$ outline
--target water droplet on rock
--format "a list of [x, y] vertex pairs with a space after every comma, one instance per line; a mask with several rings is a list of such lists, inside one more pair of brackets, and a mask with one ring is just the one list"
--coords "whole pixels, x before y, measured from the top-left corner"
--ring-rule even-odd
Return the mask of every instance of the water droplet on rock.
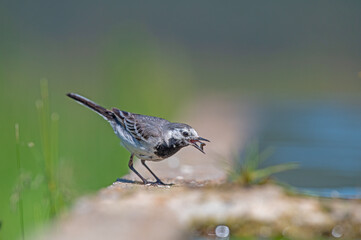
[[343, 233], [344, 230], [342, 226], [338, 225], [336, 225], [332, 230], [332, 236], [336, 238], [338, 238], [342, 237]]
[[215, 230], [216, 236], [222, 238], [227, 238], [229, 235], [230, 231], [228, 227], [224, 225], [218, 225]]

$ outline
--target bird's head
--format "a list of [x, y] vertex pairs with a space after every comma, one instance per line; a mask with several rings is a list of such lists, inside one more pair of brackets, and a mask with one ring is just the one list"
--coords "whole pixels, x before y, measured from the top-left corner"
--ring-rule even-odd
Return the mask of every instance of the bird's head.
[[170, 145], [175, 143], [183, 147], [190, 145], [194, 147], [203, 153], [204, 153], [203, 148], [206, 144], [201, 141], [211, 142], [210, 141], [204, 138], [198, 136], [198, 133], [190, 126], [186, 124], [180, 123], [172, 123], [168, 125], [168, 130], [167, 134], [166, 139]]

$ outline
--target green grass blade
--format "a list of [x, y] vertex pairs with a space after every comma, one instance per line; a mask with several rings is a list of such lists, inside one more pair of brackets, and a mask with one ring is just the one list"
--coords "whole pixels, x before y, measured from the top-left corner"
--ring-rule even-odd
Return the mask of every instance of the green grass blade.
[[[22, 171], [20, 157], [20, 136], [19, 125], [17, 122], [15, 125], [15, 131], [16, 149], [16, 156], [18, 172], [19, 176], [23, 175], [22, 174]], [[20, 187], [18, 194], [19, 202], [18, 200], [19, 216], [21, 231], [22, 239], [24, 240], [25, 238], [24, 219], [23, 203], [22, 196], [22, 188]]]
[[256, 170], [252, 173], [253, 177], [255, 180], [259, 180], [265, 178], [266, 178], [276, 173], [277, 173], [294, 169], [298, 168], [299, 165], [296, 163], [283, 163], [285, 164], [280, 164], [271, 166], [264, 168]]

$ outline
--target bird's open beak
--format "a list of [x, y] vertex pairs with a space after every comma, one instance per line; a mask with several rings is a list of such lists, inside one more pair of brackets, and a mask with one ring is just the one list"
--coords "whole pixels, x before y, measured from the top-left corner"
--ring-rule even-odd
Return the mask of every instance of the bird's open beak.
[[[204, 150], [203, 149], [203, 148], [206, 144], [200, 141], [203, 141], [210, 142], [210, 141], [206, 139], [201, 137], [197, 137], [197, 138], [190, 140], [190, 144], [194, 147], [200, 151], [205, 154]], [[200, 145], [199, 145], [196, 143], [200, 143]]]

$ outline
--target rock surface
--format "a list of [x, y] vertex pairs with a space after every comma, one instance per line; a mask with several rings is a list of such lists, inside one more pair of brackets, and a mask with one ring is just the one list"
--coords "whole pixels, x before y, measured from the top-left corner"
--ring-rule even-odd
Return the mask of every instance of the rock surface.
[[[248, 235], [265, 237], [282, 235], [303, 238], [322, 236], [361, 238], [361, 202], [357, 200], [321, 199], [287, 194], [282, 188], [274, 185], [243, 187], [226, 183], [226, 173], [223, 166], [230, 165], [232, 154], [242, 146], [246, 138], [250, 119], [240, 118], [240, 111], [247, 111], [246, 107], [241, 108], [225, 98], [213, 98], [200, 102], [181, 116], [193, 116], [183, 121], [191, 124], [201, 136], [211, 139], [211, 143], [206, 146], [207, 155], [202, 155], [193, 148], [184, 149], [174, 157], [159, 163], [148, 164], [158, 176], [174, 186], [146, 186], [139, 184], [137, 177], [131, 173], [95, 195], [79, 199], [68, 214], [57, 220], [55, 224], [37, 239], [57, 240], [72, 239], [76, 240], [115, 239], [143, 239], [172, 240], [193, 238], [199, 234], [215, 239], [214, 228], [221, 223], [230, 227], [231, 235], [244, 236]], [[147, 175], [139, 163], [135, 166], [142, 174]]]

